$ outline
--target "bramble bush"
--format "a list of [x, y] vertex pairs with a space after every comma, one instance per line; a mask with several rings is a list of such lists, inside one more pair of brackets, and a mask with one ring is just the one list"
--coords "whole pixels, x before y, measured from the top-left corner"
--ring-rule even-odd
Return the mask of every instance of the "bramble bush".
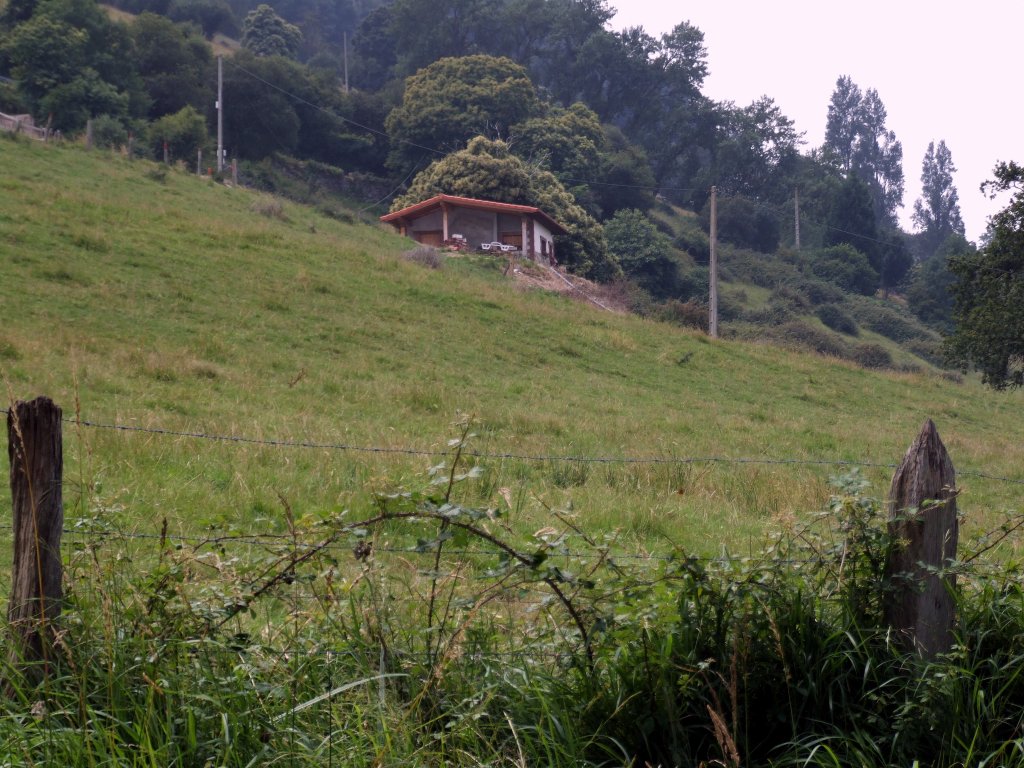
[[484, 470], [467, 448], [473, 436], [463, 422], [445, 460], [428, 469], [417, 489], [382, 493], [358, 515], [340, 509], [296, 514], [284, 498], [281, 530], [260, 535], [215, 522], [193, 538], [139, 534], [137, 511], [94, 500], [90, 515], [69, 522], [76, 535], [66, 557], [67, 600], [46, 680], [34, 685], [9, 656], [2, 662], [9, 695], [0, 699], [0, 742], [21, 764], [250, 766], [285, 762], [291, 765], [678, 765], [774, 766], [1019, 764], [1024, 754], [1019, 735], [1024, 698], [1024, 577], [1013, 564], [986, 563], [979, 557], [1024, 527], [1020, 514], [973, 544], [957, 564], [957, 641], [949, 653], [923, 659], [885, 624], [886, 562], [900, 543], [889, 533], [883, 504], [868, 495], [859, 474], [840, 478], [826, 509], [780, 531], [757, 555], [702, 557], [671, 549], [648, 553], [622, 553], [613, 536], [591, 537], [569, 510], [549, 509], [550, 524], [530, 535], [516, 534], [495, 506], [462, 503]]

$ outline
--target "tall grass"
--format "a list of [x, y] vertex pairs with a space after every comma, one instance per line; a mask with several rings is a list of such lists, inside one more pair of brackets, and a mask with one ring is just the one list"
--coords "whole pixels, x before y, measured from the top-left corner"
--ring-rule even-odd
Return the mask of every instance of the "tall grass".
[[[0, 142], [0, 251], [0, 376], [16, 399], [47, 394], [66, 409], [79, 399], [83, 418], [95, 423], [361, 447], [438, 450], [437, 437], [460, 412], [476, 415], [482, 424], [479, 448], [489, 453], [563, 457], [719, 457], [896, 462], [925, 418], [934, 418], [959, 468], [1018, 478], [1023, 393], [994, 394], [969, 381], [960, 386], [933, 376], [867, 372], [843, 363], [754, 344], [720, 342], [662, 323], [615, 315], [557, 296], [518, 289], [485, 261], [453, 257], [431, 270], [402, 258], [410, 242], [369, 224], [346, 224], [297, 204], [284, 204], [285, 219], [259, 213], [269, 200], [172, 169], [153, 180], [147, 162], [7, 140]], [[303, 513], [367, 503], [375, 493], [412, 480], [431, 459], [360, 451], [286, 449], [81, 427], [96, 491], [72, 484], [64, 495], [71, 510], [88, 510], [90, 493], [132, 508], [138, 520], [168, 519], [172, 531], [194, 532], [213, 522], [252, 530], [281, 523], [279, 495]], [[491, 462], [485, 481], [521, 497], [524, 531], [544, 526], [547, 508], [577, 507], [593, 526], [610, 532], [628, 522], [638, 545], [648, 530], [705, 553], [756, 548], [773, 525], [826, 503], [829, 467], [715, 465], [671, 466], [508, 460]], [[966, 526], [989, 527], [1014, 500], [1013, 485], [976, 478], [965, 481]], [[68, 456], [69, 476], [81, 474], [77, 454]], [[883, 484], [885, 469], [870, 476]]]
[[656, 557], [628, 556], [611, 538], [591, 533], [568, 511], [552, 510], [552, 524], [525, 537], [507, 526], [498, 507], [467, 503], [478, 470], [466, 463], [464, 430], [421, 485], [382, 496], [360, 511], [301, 517], [286, 509], [286, 529], [277, 536], [254, 538], [215, 528], [189, 539], [166, 533], [150, 540], [124, 528], [127, 511], [102, 507], [68, 539], [67, 607], [53, 649], [53, 674], [36, 684], [10, 656], [3, 670], [9, 693], [0, 703], [0, 741], [11, 765], [163, 766], [348, 765], [737, 765], [764, 766], [1013, 764], [1020, 759], [1024, 686], [1019, 669], [1024, 652], [1024, 587], [1018, 568], [973, 555], [1016, 536], [1019, 520], [968, 547], [957, 568], [958, 639], [949, 653], [927, 660], [883, 623], [887, 552], [900, 544], [888, 536], [880, 507], [856, 477], [845, 480], [823, 513], [778, 535], [770, 547], [747, 558], [694, 556], [681, 549]]

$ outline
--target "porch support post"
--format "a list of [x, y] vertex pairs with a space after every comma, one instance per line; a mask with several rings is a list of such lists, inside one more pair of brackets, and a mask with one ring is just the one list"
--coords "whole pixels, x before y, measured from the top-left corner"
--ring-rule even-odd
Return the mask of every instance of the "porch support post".
[[448, 219], [449, 209], [448, 204], [443, 201], [441, 202], [442, 220], [442, 241], [446, 243], [449, 239], [449, 217]]

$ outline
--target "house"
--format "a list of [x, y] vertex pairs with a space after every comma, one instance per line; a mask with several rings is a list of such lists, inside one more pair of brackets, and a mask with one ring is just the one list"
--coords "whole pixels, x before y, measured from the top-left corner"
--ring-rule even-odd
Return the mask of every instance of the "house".
[[438, 246], [462, 242], [474, 249], [497, 250], [497, 246], [506, 246], [501, 250], [516, 250], [531, 259], [555, 263], [554, 236], [565, 234], [566, 230], [554, 219], [536, 207], [440, 194], [426, 200], [380, 217], [381, 221], [391, 224], [403, 235], [425, 245]]

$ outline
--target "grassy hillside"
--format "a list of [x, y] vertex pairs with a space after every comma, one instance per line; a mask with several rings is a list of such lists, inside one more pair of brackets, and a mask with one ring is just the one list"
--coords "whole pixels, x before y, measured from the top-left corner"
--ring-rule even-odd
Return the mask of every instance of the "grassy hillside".
[[[637, 318], [613, 315], [557, 296], [517, 289], [490, 262], [452, 258], [436, 271], [401, 258], [409, 243], [371, 223], [346, 225], [306, 209], [144, 162], [3, 138], [0, 142], [0, 368], [11, 399], [46, 394], [92, 423], [253, 438], [394, 449], [442, 450], [462, 413], [479, 419], [475, 449], [490, 454], [631, 457], [743, 457], [761, 459], [897, 462], [925, 418], [934, 418], [958, 468], [1021, 479], [1024, 398], [924, 374], [872, 372], [838, 361], [737, 341], [712, 342], [700, 334]], [[372, 491], [421, 484], [430, 456], [259, 445], [67, 425], [65, 502], [71, 519], [110, 509], [141, 527], [157, 528], [162, 517], [181, 530], [212, 523], [259, 530], [282, 527], [284, 501], [300, 514], [364, 504]], [[660, 536], [707, 552], [759, 542], [765, 530], [822, 505], [834, 467], [796, 464], [666, 464], [506, 460], [481, 459], [485, 471], [471, 493], [511, 507], [513, 524], [544, 525], [547, 506], [571, 506], [591, 530], [617, 530], [630, 546], [658, 546]], [[962, 501], [968, 534], [999, 520], [1002, 508], [1018, 506], [1021, 486], [965, 475]], [[883, 494], [889, 469], [865, 470]]]

